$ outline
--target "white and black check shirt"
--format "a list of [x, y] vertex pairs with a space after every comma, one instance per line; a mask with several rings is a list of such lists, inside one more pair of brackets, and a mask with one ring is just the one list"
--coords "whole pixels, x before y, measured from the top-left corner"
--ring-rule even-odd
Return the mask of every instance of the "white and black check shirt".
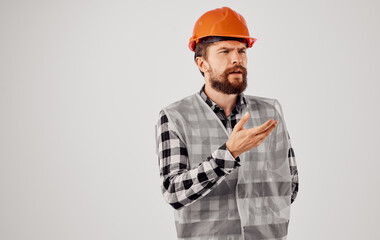
[[[240, 158], [234, 158], [227, 148], [225, 143], [208, 156], [197, 168], [189, 169], [188, 162], [188, 155], [186, 145], [181, 141], [176, 132], [172, 129], [168, 123], [168, 119], [164, 111], [161, 110], [159, 115], [157, 136], [158, 144], [158, 159], [160, 172], [160, 176], [162, 181], [162, 192], [165, 199], [173, 208], [178, 209], [190, 204], [200, 198], [208, 194], [213, 188], [227, 177], [233, 170], [239, 166]], [[204, 84], [200, 91], [200, 95], [220, 119], [230, 134], [235, 125], [239, 120], [236, 115], [242, 110], [242, 106], [246, 104], [246, 100], [243, 93], [238, 95], [235, 107], [228, 117], [225, 116], [224, 110], [220, 107], [207, 96], [204, 91]], [[298, 190], [298, 173], [293, 149], [290, 146], [288, 154], [291, 175], [292, 177], [292, 190], [291, 203], [295, 200]]]

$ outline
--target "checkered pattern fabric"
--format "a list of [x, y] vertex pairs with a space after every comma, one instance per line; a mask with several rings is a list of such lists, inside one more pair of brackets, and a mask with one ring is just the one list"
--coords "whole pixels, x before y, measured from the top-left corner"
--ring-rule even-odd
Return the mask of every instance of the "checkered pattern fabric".
[[[188, 154], [186, 145], [169, 122], [166, 112], [162, 110], [160, 113], [156, 131], [157, 147], [160, 175], [162, 182], [162, 192], [165, 199], [173, 208], [179, 209], [192, 203], [206, 195], [219, 184], [240, 165], [240, 160], [238, 156], [235, 160], [224, 143], [204, 158], [202, 162], [197, 166], [190, 168], [188, 158]], [[227, 118], [223, 109], [214, 102], [204, 93], [204, 84], [199, 92], [199, 94], [205, 102], [220, 119], [228, 133], [231, 133], [235, 125], [239, 120], [238, 115], [246, 104], [246, 99], [243, 93], [238, 96], [235, 108]], [[298, 174], [294, 151], [290, 145], [288, 152], [288, 156], [292, 183], [292, 189], [291, 202], [295, 201], [298, 191]], [[290, 138], [288, 133], [289, 143]]]
[[[171, 104], [163, 109], [166, 117], [167, 131], [172, 131], [179, 141], [175, 143], [176, 149], [164, 147], [159, 137], [162, 132], [161, 125], [156, 125], [157, 151], [160, 161], [166, 157], [186, 153], [186, 162], [181, 163], [177, 160], [169, 163], [169, 167], [163, 171], [162, 178], [164, 178], [164, 172], [170, 175], [176, 168], [183, 168], [173, 176], [169, 177], [168, 184], [163, 186], [163, 192], [166, 199], [166, 193], [175, 193], [169, 202], [175, 209], [175, 220], [178, 238], [182, 240], [228, 239], [232, 240], [267, 239], [286, 239], [290, 215], [290, 210], [292, 191], [291, 163], [289, 158], [290, 140], [286, 127], [280, 103], [275, 99], [241, 95], [237, 100], [235, 113], [222, 120], [216, 111], [222, 110], [215, 106], [213, 109], [201, 95], [202, 91]], [[231, 155], [225, 145], [233, 128], [232, 115], [236, 123], [246, 111], [250, 112], [250, 116], [245, 125], [246, 129], [259, 126], [272, 117], [280, 122], [270, 135], [259, 146], [241, 154], [237, 159], [228, 159]], [[165, 138], [164, 142], [170, 142], [170, 138]]]

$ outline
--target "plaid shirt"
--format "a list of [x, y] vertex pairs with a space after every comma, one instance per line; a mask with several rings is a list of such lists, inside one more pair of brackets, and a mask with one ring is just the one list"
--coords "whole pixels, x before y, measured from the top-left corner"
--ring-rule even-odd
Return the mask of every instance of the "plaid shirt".
[[[157, 136], [158, 150], [158, 158], [160, 173], [160, 177], [162, 181], [161, 189], [165, 199], [174, 209], [179, 209], [190, 204], [208, 194], [213, 188], [227, 177], [233, 170], [239, 166], [240, 161], [239, 156], [235, 159], [227, 148], [225, 143], [208, 156], [197, 168], [189, 169], [188, 164], [188, 155], [185, 144], [181, 141], [176, 132], [172, 129], [168, 123], [168, 119], [163, 110], [161, 110], [159, 115]], [[230, 115], [226, 117], [223, 109], [214, 102], [205, 94], [204, 89], [205, 85], [203, 85], [200, 91], [200, 95], [215, 113], [219, 118], [230, 134], [238, 120], [237, 115], [242, 109], [243, 105], [247, 104], [243, 93], [238, 95], [236, 104]], [[292, 191], [291, 202], [294, 201], [298, 192], [298, 173], [293, 148], [289, 147], [288, 156], [292, 181]]]

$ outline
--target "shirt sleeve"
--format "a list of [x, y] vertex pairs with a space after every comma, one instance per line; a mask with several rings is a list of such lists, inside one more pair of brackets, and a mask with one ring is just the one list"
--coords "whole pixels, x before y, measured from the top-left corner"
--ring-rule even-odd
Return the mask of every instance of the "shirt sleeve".
[[289, 133], [288, 132], [288, 137], [290, 145], [288, 152], [288, 155], [290, 170], [292, 182], [292, 189], [291, 202], [292, 204], [295, 200], [298, 192], [299, 186], [298, 172], [297, 167], [295, 155], [294, 151], [291, 144], [290, 139]]
[[206, 195], [220, 183], [235, 169], [239, 166], [240, 161], [239, 156], [235, 159], [227, 148], [225, 143], [213, 152], [196, 167], [190, 170], [188, 162], [188, 153], [185, 145], [174, 130], [170, 128], [170, 124], [168, 124], [168, 119], [163, 110], [161, 110], [156, 130], [156, 146], [160, 174], [160, 178], [162, 183], [161, 188], [164, 199], [175, 209], [179, 209], [192, 203], [198, 200]]

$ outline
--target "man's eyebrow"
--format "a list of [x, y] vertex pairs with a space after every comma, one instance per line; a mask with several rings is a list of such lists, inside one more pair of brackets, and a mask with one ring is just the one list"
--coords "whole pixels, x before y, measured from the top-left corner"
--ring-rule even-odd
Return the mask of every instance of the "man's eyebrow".
[[[223, 50], [229, 50], [230, 51], [234, 49], [235, 48], [222, 47], [218, 48], [217, 52], [218, 51]], [[248, 49], [246, 47], [242, 47], [237, 49], [239, 50], [239, 51]]]
[[233, 50], [233, 48], [224, 47], [220, 47], [219, 49], [218, 47], [218, 51], [223, 50]]

